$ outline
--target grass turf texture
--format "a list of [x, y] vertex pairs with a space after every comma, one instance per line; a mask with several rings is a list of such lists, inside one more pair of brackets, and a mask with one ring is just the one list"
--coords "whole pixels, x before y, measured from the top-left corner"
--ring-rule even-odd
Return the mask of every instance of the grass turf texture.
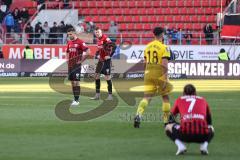
[[[68, 122], [59, 120], [55, 115], [54, 110], [56, 104], [61, 101], [67, 99], [72, 99], [72, 95], [66, 95], [54, 92], [48, 86], [48, 78], [0, 78], [0, 160], [88, 160], [149, 160], [162, 159], [166, 160], [177, 159], [184, 159], [189, 160], [196, 159], [203, 159], [199, 151], [199, 145], [193, 144], [188, 145], [188, 152], [185, 156], [175, 157], [176, 147], [164, 134], [163, 126], [158, 119], [158, 114], [160, 109], [161, 103], [156, 96], [146, 110], [145, 114], [148, 119], [147, 122], [143, 122], [140, 129], [134, 129], [132, 126], [132, 120], [137, 107], [129, 106], [120, 100], [119, 104], [115, 110], [99, 118], [84, 122]], [[214, 160], [223, 160], [227, 159], [232, 160], [238, 159], [240, 151], [239, 143], [240, 139], [239, 135], [240, 131], [240, 107], [239, 103], [240, 91], [240, 81], [197, 81], [173, 81], [176, 89], [171, 96], [172, 103], [181, 93], [179, 92], [183, 84], [192, 82], [201, 88], [199, 95], [206, 97], [211, 107], [216, 134], [209, 148], [210, 155], [203, 158]], [[81, 107], [71, 109], [73, 113], [77, 113], [92, 109], [93, 106], [97, 106], [98, 102], [90, 101], [88, 97], [81, 97]], [[210, 89], [212, 85], [218, 86], [218, 90]], [[227, 85], [232, 86], [233, 90], [223, 91], [228, 89]], [[201, 84], [210, 84], [205, 86]]]

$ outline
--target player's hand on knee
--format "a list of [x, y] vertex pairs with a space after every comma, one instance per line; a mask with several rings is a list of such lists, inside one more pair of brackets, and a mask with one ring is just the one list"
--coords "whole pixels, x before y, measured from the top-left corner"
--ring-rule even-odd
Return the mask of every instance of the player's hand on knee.
[[208, 125], [209, 130], [210, 128], [214, 133], [214, 127], [212, 125]]

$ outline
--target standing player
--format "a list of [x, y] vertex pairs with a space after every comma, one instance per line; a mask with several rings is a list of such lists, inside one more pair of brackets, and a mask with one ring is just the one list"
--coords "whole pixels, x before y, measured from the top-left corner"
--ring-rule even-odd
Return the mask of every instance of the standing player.
[[67, 44], [67, 48], [68, 64], [68, 78], [71, 82], [73, 95], [74, 95], [74, 99], [71, 105], [74, 106], [78, 105], [79, 103], [80, 89], [79, 80], [80, 82], [81, 69], [81, 65], [82, 63], [87, 57], [90, 53], [90, 50], [83, 41], [78, 38], [77, 37], [76, 33], [74, 28], [70, 28], [69, 30], [68, 28], [67, 34], [70, 40]]
[[100, 78], [100, 74], [104, 74], [105, 78], [106, 82], [107, 80], [108, 90], [108, 98], [105, 100], [112, 100], [112, 89], [111, 72], [111, 57], [113, 54], [115, 50], [115, 44], [111, 42], [110, 38], [109, 38], [104, 34], [103, 34], [101, 29], [97, 27], [96, 26], [95, 31], [94, 31], [98, 41], [97, 42], [98, 51], [97, 51], [96, 55], [99, 60], [96, 67], [95, 76], [95, 81], [96, 93], [94, 97], [90, 99], [95, 100], [99, 100], [100, 98]]
[[144, 52], [145, 65], [144, 82], [144, 97], [140, 102], [137, 111], [136, 116], [134, 119], [134, 126], [135, 128], [139, 128], [141, 119], [146, 106], [148, 105], [152, 97], [156, 94], [161, 95], [163, 101], [162, 105], [163, 117], [163, 121], [165, 124], [168, 122], [168, 118], [170, 110], [169, 96], [168, 95], [171, 91], [172, 90], [172, 86], [168, 81], [168, 76], [167, 72], [168, 66], [168, 61], [170, 58], [170, 53], [167, 48], [167, 46], [162, 43], [163, 39], [163, 34], [164, 30], [160, 27], [156, 27], [153, 31], [154, 37], [155, 35], [155, 40], [154, 40], [148, 44]]
[[202, 97], [196, 96], [196, 88], [191, 84], [189, 84], [184, 87], [183, 96], [179, 97], [175, 102], [174, 106], [171, 111], [173, 116], [169, 116], [171, 117], [175, 116], [180, 113], [180, 125], [174, 122], [174, 118], [169, 119], [174, 123], [168, 124], [165, 129], [167, 135], [170, 139], [174, 141], [178, 148], [176, 155], [183, 154], [187, 149], [183, 142], [193, 142], [200, 143], [200, 149], [201, 153], [205, 155], [208, 154], [208, 144], [212, 139], [214, 134], [214, 130], [212, 126], [212, 120], [210, 111], [209, 106], [206, 100]]

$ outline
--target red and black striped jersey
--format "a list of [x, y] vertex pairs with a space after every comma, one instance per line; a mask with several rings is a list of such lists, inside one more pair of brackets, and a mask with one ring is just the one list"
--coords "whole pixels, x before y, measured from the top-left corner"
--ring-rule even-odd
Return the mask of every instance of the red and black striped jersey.
[[72, 68], [76, 66], [78, 61], [79, 62], [82, 58], [83, 51], [84, 53], [88, 48], [86, 44], [81, 40], [78, 38], [72, 41], [71, 40], [67, 42], [67, 46], [68, 60], [68, 64], [69, 68]]
[[211, 115], [208, 103], [207, 102], [203, 97], [195, 96], [183, 96], [178, 98], [175, 102], [174, 106], [171, 111], [173, 115], [181, 114], [180, 115], [180, 129], [183, 134], [208, 134], [209, 130], [208, 129], [208, 125], [211, 125]]
[[97, 42], [98, 52], [100, 56], [99, 60], [102, 61], [106, 60], [105, 59], [105, 56], [110, 56], [111, 53], [106, 50], [105, 46], [109, 43], [111, 43], [111, 42], [110, 38], [103, 34], [101, 38], [98, 38]]

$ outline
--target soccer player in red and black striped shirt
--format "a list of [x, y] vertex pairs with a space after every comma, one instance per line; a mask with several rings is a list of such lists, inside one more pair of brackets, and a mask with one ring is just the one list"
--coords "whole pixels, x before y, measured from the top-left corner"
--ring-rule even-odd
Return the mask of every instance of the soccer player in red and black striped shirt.
[[207, 101], [202, 97], [196, 95], [196, 88], [191, 84], [189, 84], [184, 87], [183, 96], [179, 97], [175, 102], [174, 106], [171, 110], [172, 117], [171, 115], [170, 121], [174, 122], [174, 116], [180, 115], [180, 124], [176, 123], [169, 123], [166, 127], [166, 134], [175, 142], [178, 147], [177, 155], [182, 154], [186, 151], [186, 147], [183, 142], [191, 143], [190, 142], [200, 143], [200, 150], [202, 154], [208, 154], [207, 146], [213, 137], [214, 133], [214, 130], [212, 126], [212, 122], [211, 113]]
[[73, 94], [74, 95], [74, 99], [71, 105], [74, 106], [78, 105], [79, 103], [80, 89], [79, 80], [80, 82], [81, 69], [81, 65], [82, 63], [87, 57], [90, 53], [90, 50], [84, 42], [77, 37], [76, 33], [74, 28], [70, 28], [69, 30], [68, 28], [67, 34], [70, 40], [67, 43], [67, 48], [68, 64], [68, 79], [71, 81]]
[[111, 58], [114, 52], [116, 47], [115, 43], [113, 43], [107, 35], [103, 34], [101, 29], [97, 27], [96, 27], [94, 32], [97, 38], [97, 45], [98, 49], [96, 55], [97, 59], [98, 57], [98, 62], [96, 67], [95, 76], [96, 93], [94, 97], [90, 99], [95, 100], [99, 100], [100, 98], [100, 74], [104, 74], [105, 80], [107, 81], [108, 89], [108, 98], [105, 100], [112, 100], [112, 90], [111, 71]]

